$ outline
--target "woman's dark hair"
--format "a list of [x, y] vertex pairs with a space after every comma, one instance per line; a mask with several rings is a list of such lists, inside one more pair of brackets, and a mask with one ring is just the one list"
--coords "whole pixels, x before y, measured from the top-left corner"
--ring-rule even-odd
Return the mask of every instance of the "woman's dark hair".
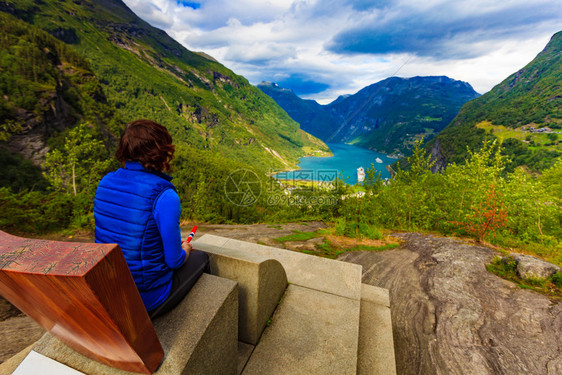
[[174, 156], [175, 147], [172, 143], [172, 138], [165, 127], [155, 122], [149, 120], [142, 119], [131, 122], [127, 125], [121, 137], [118, 148], [115, 155], [116, 159], [123, 163], [127, 161], [136, 161], [141, 163], [144, 168], [159, 171], [168, 171], [170, 168], [170, 162]]

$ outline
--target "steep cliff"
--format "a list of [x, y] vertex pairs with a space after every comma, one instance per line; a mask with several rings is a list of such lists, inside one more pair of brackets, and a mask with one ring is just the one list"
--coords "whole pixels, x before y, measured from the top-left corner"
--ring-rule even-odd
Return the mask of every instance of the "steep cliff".
[[326, 106], [323, 106], [313, 100], [307, 100], [299, 98], [291, 89], [281, 88], [278, 84], [264, 81], [257, 85], [259, 89], [269, 96], [291, 116], [291, 118], [300, 124], [303, 130], [321, 139], [327, 140], [326, 135], [335, 131], [338, 127], [338, 122], [328, 111]]
[[[24, 186], [42, 186], [39, 168], [50, 147], [59, 143], [61, 134], [67, 129], [75, 126], [80, 122], [85, 122], [95, 129], [96, 136], [103, 140], [108, 148], [113, 144], [119, 129], [115, 121], [115, 109], [108, 103], [99, 81], [84, 58], [66, 45], [49, 34], [0, 11], [1, 52], [0, 67], [0, 157], [3, 161], [1, 168], [3, 178], [0, 186], [11, 186], [18, 189]], [[21, 155], [34, 164], [35, 168], [18, 156]]]

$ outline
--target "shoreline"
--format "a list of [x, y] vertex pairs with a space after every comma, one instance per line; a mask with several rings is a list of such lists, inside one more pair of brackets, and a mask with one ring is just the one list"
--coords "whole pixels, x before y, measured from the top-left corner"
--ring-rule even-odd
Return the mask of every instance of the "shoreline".
[[400, 154], [394, 154], [396, 153], [388, 154], [384, 153], [386, 152], [381, 151], [371, 148], [362, 146], [355, 143], [343, 143], [345, 144], [361, 148], [375, 152], [383, 155], [391, 159], [395, 159], [398, 160], [403, 158], [404, 156]]
[[386, 170], [390, 173], [391, 177], [392, 178], [395, 174], [396, 176], [396, 173], [391, 166], [391, 164], [385, 166]]
[[299, 162], [296, 168], [284, 170], [268, 173], [267, 174], [268, 177], [272, 177], [273, 175], [285, 172], [292, 172], [297, 171], [301, 169], [298, 165], [299, 163], [300, 165], [300, 159], [311, 157], [333, 157], [334, 155], [332, 151], [330, 149], [329, 153], [321, 151], [321, 153], [324, 153], [324, 155], [306, 155], [299, 158]]
[[[351, 143], [340, 143], [340, 144], [352, 146], [375, 152], [384, 156], [390, 159], [398, 160], [402, 159], [398, 156], [394, 155], [388, 155], [383, 152], [378, 151], [370, 148], [361, 146]], [[269, 173], [267, 173], [267, 177], [272, 177], [277, 174], [281, 173], [290, 172], [295, 172], [303, 169], [297, 164], [297, 168], [285, 169]], [[299, 158], [299, 164], [301, 163], [301, 159], [312, 157], [333, 157], [334, 153], [330, 150], [330, 155], [319, 156], [315, 155], [309, 155], [303, 156]], [[389, 164], [384, 166], [387, 171], [389, 172], [391, 177], [395, 174], [387, 168], [391, 165]], [[316, 180], [292, 179], [298, 181], [314, 181], [321, 182]], [[331, 143], [334, 144], [339, 144], [337, 143]]]

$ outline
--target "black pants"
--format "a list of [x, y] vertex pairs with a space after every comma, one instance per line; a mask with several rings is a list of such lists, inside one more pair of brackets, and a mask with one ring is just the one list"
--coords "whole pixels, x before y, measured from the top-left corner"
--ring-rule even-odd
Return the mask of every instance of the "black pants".
[[168, 312], [181, 302], [196, 282], [203, 272], [209, 273], [209, 258], [207, 254], [201, 251], [196, 250], [192, 250], [183, 266], [175, 271], [174, 270], [171, 290], [170, 294], [166, 300], [159, 306], [155, 309], [148, 312], [151, 319], [154, 319]]

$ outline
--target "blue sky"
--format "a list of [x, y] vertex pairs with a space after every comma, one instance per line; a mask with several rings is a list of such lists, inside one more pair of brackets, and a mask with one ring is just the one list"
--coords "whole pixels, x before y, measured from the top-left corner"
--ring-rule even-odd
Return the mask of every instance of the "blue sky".
[[468, 82], [480, 93], [484, 93], [532, 60], [544, 47], [553, 34], [562, 30], [562, 2], [557, 0], [454, 0], [208, 0], [194, 1], [172, 0], [124, 0], [127, 5], [144, 20], [164, 30], [190, 50], [206, 52], [255, 85], [263, 80], [276, 82], [283, 87], [292, 88], [299, 96], [327, 103], [344, 94], [352, 94], [364, 87], [393, 75], [404, 77], [432, 75], [444, 75]]

